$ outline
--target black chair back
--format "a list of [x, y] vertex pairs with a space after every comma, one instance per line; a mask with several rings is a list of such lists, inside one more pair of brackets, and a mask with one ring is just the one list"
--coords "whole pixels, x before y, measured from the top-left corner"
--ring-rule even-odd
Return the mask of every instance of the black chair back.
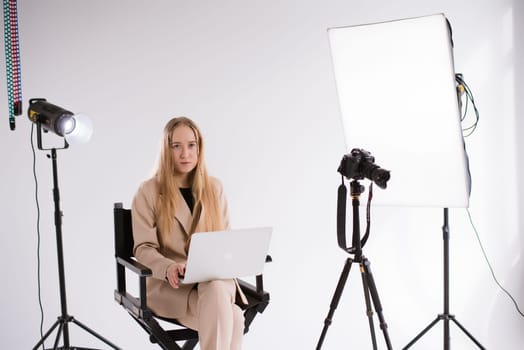
[[131, 210], [123, 208], [122, 203], [115, 203], [114, 208], [114, 214], [115, 236], [114, 235], [115, 243], [115, 256], [125, 258], [129, 258], [133, 257], [133, 251], [134, 241], [133, 236], [131, 214]]

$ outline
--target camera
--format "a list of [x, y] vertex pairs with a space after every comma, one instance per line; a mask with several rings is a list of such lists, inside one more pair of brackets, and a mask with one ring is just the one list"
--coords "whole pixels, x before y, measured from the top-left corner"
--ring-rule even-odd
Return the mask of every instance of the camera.
[[352, 153], [344, 155], [337, 171], [349, 179], [351, 178], [357, 180], [366, 178], [377, 184], [380, 188], [385, 189], [387, 185], [387, 182], [390, 178], [390, 171], [383, 169], [374, 163], [375, 160], [371, 153], [362, 149], [355, 148], [350, 152]]

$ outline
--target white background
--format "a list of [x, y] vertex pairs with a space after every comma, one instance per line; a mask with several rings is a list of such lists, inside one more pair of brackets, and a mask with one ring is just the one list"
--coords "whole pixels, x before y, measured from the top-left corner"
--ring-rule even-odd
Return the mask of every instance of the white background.
[[[354, 0], [264, 1], [49, 1], [23, 1], [18, 2], [24, 102], [24, 115], [17, 118], [17, 131], [8, 130], [6, 88], [0, 90], [4, 120], [0, 125], [1, 159], [0, 205], [3, 281], [1, 291], [0, 349], [30, 349], [38, 342], [40, 318], [37, 294], [37, 217], [30, 142], [30, 123], [25, 115], [29, 98], [41, 97], [74, 111], [88, 113], [94, 118], [95, 132], [91, 143], [58, 152], [58, 167], [62, 206], [68, 313], [124, 349], [156, 349], [140, 327], [112, 300], [115, 286], [112, 207], [117, 200], [128, 206], [140, 181], [150, 175], [163, 125], [173, 115], [188, 115], [198, 122], [206, 136], [209, 172], [222, 179], [229, 198], [233, 227], [274, 225], [271, 253], [275, 262], [266, 267], [265, 280], [272, 299], [265, 313], [258, 316], [245, 340], [245, 349], [314, 349], [346, 256], [337, 246], [335, 228], [336, 190], [341, 178], [336, 170], [345, 150], [326, 28], [377, 22], [444, 12], [452, 23], [456, 65], [473, 91], [482, 117], [478, 130], [466, 140], [473, 179], [470, 211], [496, 276], [524, 308], [522, 213], [523, 144], [518, 135], [523, 129], [524, 98], [523, 3], [519, 0], [481, 1], [358, 1]], [[394, 349], [401, 348], [442, 311], [442, 208], [376, 207], [372, 213], [372, 233], [364, 252], [370, 258]], [[488, 349], [522, 349], [524, 321], [506, 295], [495, 285], [464, 208], [450, 210], [451, 248], [451, 312]], [[42, 299], [45, 312], [44, 332], [60, 315], [51, 164], [45, 152], [36, 151], [40, 206]], [[360, 277], [354, 267], [322, 349], [371, 348]], [[412, 348], [442, 349], [442, 321]], [[71, 324], [71, 344], [76, 346], [105, 348], [90, 335]], [[475, 345], [452, 323], [452, 347], [458, 349], [476, 349]], [[413, 77], [413, 88], [423, 88], [423, 83]], [[377, 337], [384, 349], [382, 333], [377, 328]]]

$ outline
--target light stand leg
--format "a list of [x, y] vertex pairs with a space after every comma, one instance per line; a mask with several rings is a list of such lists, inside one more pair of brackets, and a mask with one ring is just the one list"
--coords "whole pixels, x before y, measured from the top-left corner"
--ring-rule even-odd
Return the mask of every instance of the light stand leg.
[[[53, 184], [54, 214], [56, 234], [57, 251], [59, 278], [60, 297], [61, 307], [61, 315], [52, 327], [47, 331], [45, 335], [35, 346], [32, 350], [37, 350], [44, 342], [57, 326], [59, 326], [53, 349], [72, 350], [80, 350], [85, 348], [70, 346], [69, 331], [69, 322], [73, 322], [114, 349], [121, 350], [118, 347], [77, 321], [67, 313], [67, 304], [63, 253], [62, 230], [62, 212], [60, 208], [60, 197], [58, 184], [57, 165], [57, 154], [54, 147], [51, 151], [51, 155], [53, 174]], [[63, 347], [57, 348], [61, 336], [63, 341]]]
[[38, 348], [49, 336], [54, 330], [56, 327], [60, 325], [59, 329], [57, 333], [59, 335], [61, 332], [61, 328], [60, 319], [53, 324], [53, 325], [46, 333], [42, 338], [35, 346], [33, 349], [33, 350]]
[[85, 325], [73, 317], [69, 320], [93, 336], [97, 338], [114, 349], [119, 349], [116, 345], [112, 343], [108, 340]]
[[443, 345], [444, 350], [450, 350], [450, 332], [449, 321], [452, 320], [476, 345], [481, 349], [486, 350], [455, 318], [455, 316], [450, 314], [449, 307], [449, 237], [449, 221], [448, 208], [444, 208], [443, 215], [444, 222], [442, 227], [443, 235], [443, 251], [444, 289], [443, 293], [444, 297], [444, 313], [439, 315], [411, 341], [402, 350], [408, 349], [435, 325], [441, 320], [444, 322]]
[[465, 327], [456, 320], [455, 317], [450, 317], [450, 318], [473, 342], [481, 349], [485, 349], [471, 334], [467, 331]]

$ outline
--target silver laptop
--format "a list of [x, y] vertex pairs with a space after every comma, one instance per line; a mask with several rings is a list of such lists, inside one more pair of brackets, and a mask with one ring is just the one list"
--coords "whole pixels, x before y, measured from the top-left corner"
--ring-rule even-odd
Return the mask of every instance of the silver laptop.
[[261, 274], [263, 270], [272, 232], [272, 227], [262, 227], [258, 228], [236, 229], [221, 231], [194, 233], [191, 239], [186, 267], [185, 275], [180, 279], [181, 283], [187, 284], [219, 279], [237, 278]]

